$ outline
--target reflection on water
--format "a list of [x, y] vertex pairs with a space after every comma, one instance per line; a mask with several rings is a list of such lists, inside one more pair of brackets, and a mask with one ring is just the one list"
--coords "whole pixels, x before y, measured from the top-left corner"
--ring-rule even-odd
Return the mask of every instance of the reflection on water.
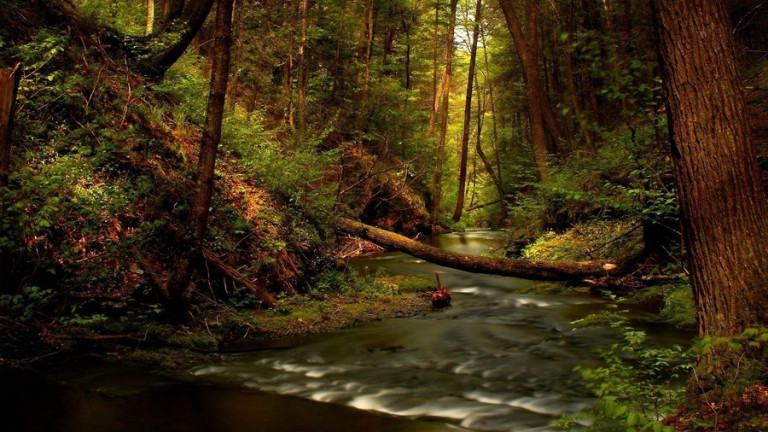
[[[126, 370], [81, 375], [75, 379], [83, 387], [103, 389], [110, 381], [118, 389], [133, 388], [124, 381], [132, 379], [136, 388], [116, 399], [59, 385], [27, 395], [34, 406], [8, 395], [21, 394], [33, 387], [6, 383], [2, 404], [24, 420], [11, 430], [118, 431], [146, 430], [151, 431], [433, 431], [467, 429], [481, 431], [546, 431], [560, 415], [574, 413], [593, 403], [573, 367], [599, 361], [595, 348], [606, 347], [617, 340], [616, 331], [598, 328], [574, 330], [571, 322], [606, 307], [602, 299], [582, 294], [564, 295], [519, 294], [519, 289], [530, 286], [533, 282], [501, 276], [472, 274], [436, 266], [398, 252], [357, 260], [353, 265], [372, 270], [382, 268], [393, 274], [429, 276], [439, 271], [443, 283], [453, 291], [453, 308], [420, 318], [386, 321], [331, 334], [280, 343], [293, 349], [229, 355], [212, 364], [198, 366], [189, 372], [189, 383], [170, 383], [149, 379], [145, 386]], [[503, 234], [476, 230], [465, 234], [449, 234], [425, 240], [434, 245], [459, 252], [477, 254], [491, 253], [505, 244]], [[654, 336], [675, 337], [665, 328], [656, 328]], [[46, 415], [29, 414], [30, 407], [46, 411]]]

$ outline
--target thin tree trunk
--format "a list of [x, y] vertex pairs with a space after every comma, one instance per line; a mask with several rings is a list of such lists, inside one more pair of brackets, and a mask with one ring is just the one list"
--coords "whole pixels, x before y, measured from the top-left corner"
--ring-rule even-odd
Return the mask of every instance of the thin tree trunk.
[[[489, 96], [489, 100], [491, 107], [492, 133], [492, 145], [497, 172], [497, 178], [499, 185], [503, 184], [502, 177], [500, 150], [498, 147], [498, 132], [496, 112], [494, 93], [494, 90], [488, 58], [484, 28], [481, 25], [480, 34], [483, 45], [484, 60], [486, 75], [486, 84], [488, 88]], [[500, 195], [502, 194], [502, 190], [500, 189]], [[506, 201], [505, 203], [505, 211], [506, 209]]]
[[22, 73], [22, 67], [18, 64], [11, 68], [0, 70], [0, 189], [7, 186], [10, 173], [11, 145], [12, 144], [11, 135], [18, 88]]
[[412, 28], [411, 23], [406, 20], [404, 11], [401, 8], [401, 23], [406, 36], [405, 80], [405, 86], [406, 94], [404, 104], [404, 109], [407, 109], [408, 105], [408, 100], [410, 96], [411, 84], [411, 54], [412, 50], [411, 31]]
[[431, 137], [436, 124], [440, 105], [442, 98], [440, 93], [438, 75], [439, 49], [438, 25], [439, 23], [439, 14], [441, 2], [438, 0], [435, 3], [435, 14], [433, 30], [433, 41], [434, 45], [433, 58], [433, 74], [432, 93], [433, 97], [431, 107], [429, 125], [426, 132], [426, 137]]
[[462, 137], [461, 153], [459, 163], [459, 177], [457, 202], [453, 217], [453, 222], [458, 222], [461, 218], [464, 205], [466, 185], [467, 169], [467, 160], [468, 156], [472, 106], [473, 86], [475, 79], [475, 75], [477, 52], [477, 48], [479, 36], [479, 28], [482, 17], [482, 0], [477, 0], [476, 6], [475, 17], [470, 54], [470, 59], [465, 102], [464, 121]]
[[452, 72], [452, 65], [454, 46], [454, 33], [458, 0], [451, 0], [450, 9], [450, 17], [446, 43], [445, 67], [443, 75], [442, 86], [442, 97], [440, 119], [440, 133], [438, 142], [436, 148], [436, 155], [435, 172], [433, 178], [433, 194], [432, 207], [430, 217], [430, 222], [432, 227], [436, 227], [437, 223], [439, 210], [442, 198], [442, 188], [443, 166], [449, 113], [450, 91]]
[[153, 33], [154, 29], [155, 19], [156, 19], [155, 14], [156, 0], [147, 0], [147, 17], [145, 31], [145, 35], [149, 36]]
[[242, 54], [242, 42], [241, 38], [242, 28], [243, 0], [235, 0], [233, 12], [233, 38], [232, 43], [233, 47], [232, 70], [232, 76], [228, 91], [228, 112], [233, 113], [236, 109], [239, 93], [239, 66]]
[[213, 60], [211, 84], [195, 182], [194, 195], [191, 210], [192, 240], [191, 250], [182, 256], [168, 282], [167, 293], [174, 313], [180, 319], [186, 312], [190, 282], [193, 270], [193, 262], [201, 256], [202, 245], [206, 232], [210, 205], [213, 193], [215, 166], [220, 138], [230, 66], [230, 52], [232, 40], [232, 26], [233, 0], [218, 0], [213, 47], [211, 53]]
[[369, 114], [368, 109], [371, 67], [372, 59], [372, 51], [374, 36], [374, 0], [369, 0], [365, 10], [366, 34], [366, 43], [364, 53], [364, 63], [365, 67], [364, 72], [362, 94], [359, 113], [360, 117], [358, 127], [358, 134], [357, 141], [358, 147], [362, 147], [363, 143], [363, 139]]
[[298, 118], [299, 130], [302, 135], [306, 132], [306, 102], [308, 89], [309, 75], [306, 59], [307, 33], [308, 23], [309, 0], [302, 0], [301, 15], [301, 34], [298, 52], [298, 71], [299, 75], [298, 82]]
[[297, 5], [294, 9], [291, 33], [288, 53], [286, 59], [283, 71], [283, 90], [286, 103], [286, 107], [285, 118], [291, 130], [295, 130], [294, 111], [293, 83], [294, 63], [293, 55], [295, 44], [295, 35], [299, 17], [299, 13], [300, 7]]
[[[768, 208], [756, 156], [756, 150], [750, 138], [746, 106], [725, 2], [702, 0], [660, 0], [652, 2], [656, 13], [673, 145], [673, 155], [684, 233], [701, 336], [734, 336], [747, 328], [768, 328]], [[764, 368], [764, 349], [745, 350], [742, 354], [717, 352], [714, 359], [709, 355], [701, 355], [699, 367], [707, 367], [707, 384], [737, 382], [733, 376], [749, 359]], [[737, 379], [741, 386], [758, 384], [740, 375]]]
[[[508, 207], [505, 198], [505, 193], [501, 179], [500, 164], [497, 164], [497, 168], [499, 172], [497, 176], [493, 166], [482, 148], [482, 133], [484, 110], [483, 104], [478, 96], [477, 132], [476, 149], [476, 153], [480, 159], [483, 165], [495, 186], [500, 200], [500, 212], [501, 210], [500, 222], [503, 222], [508, 217]], [[477, 84], [478, 91], [480, 89], [479, 82]]]

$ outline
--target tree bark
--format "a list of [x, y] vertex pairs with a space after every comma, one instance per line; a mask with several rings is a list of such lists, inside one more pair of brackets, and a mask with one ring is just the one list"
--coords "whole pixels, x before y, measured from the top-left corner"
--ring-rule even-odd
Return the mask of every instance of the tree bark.
[[701, 335], [734, 335], [749, 327], [768, 325], [768, 213], [755, 151], [750, 138], [747, 114], [728, 17], [723, 3], [703, 0], [658, 0], [656, 4], [659, 23], [660, 49], [664, 67], [676, 177], [681, 206], [685, 241], [689, 257], [700, 331]]
[[11, 136], [15, 106], [19, 83], [22, 75], [22, 67], [18, 64], [11, 68], [0, 70], [0, 189], [4, 188], [8, 183], [8, 179], [10, 172], [11, 144], [12, 144]]
[[603, 276], [620, 272], [622, 267], [616, 266], [608, 266], [603, 262], [592, 261], [578, 262], [540, 262], [467, 255], [440, 249], [423, 244], [403, 236], [349, 219], [343, 218], [336, 218], [333, 225], [339, 230], [373, 242], [390, 249], [399, 250], [433, 263], [460, 270], [471, 272], [518, 277], [533, 280], [572, 281], [579, 281], [589, 277]]
[[233, 0], [218, 0], [213, 47], [211, 51], [212, 58], [212, 69], [211, 84], [195, 182], [194, 195], [191, 210], [192, 240], [191, 249], [181, 257], [169, 280], [167, 290], [173, 313], [181, 317], [186, 311], [186, 303], [190, 294], [189, 289], [193, 268], [193, 261], [201, 255], [202, 246], [206, 231], [213, 191], [215, 166], [220, 138], [230, 66], [230, 51], [232, 40], [232, 26]]
[[451, 0], [450, 7], [450, 17], [446, 43], [446, 50], [443, 77], [441, 87], [441, 94], [442, 98], [440, 112], [440, 133], [436, 148], [436, 155], [435, 172], [433, 177], [432, 206], [430, 217], [430, 222], [432, 227], [436, 227], [437, 223], [439, 210], [442, 198], [442, 188], [443, 166], [449, 113], [450, 91], [452, 72], [452, 64], [454, 48], [454, 42], [456, 15], [458, 0]]
[[[464, 122], [463, 128], [461, 152], [459, 164], [459, 175], [457, 204], [453, 216], [453, 221], [458, 222], [461, 218], [464, 205], [467, 173], [467, 164], [469, 144], [472, 105], [473, 87], [475, 79], [475, 74], [478, 42], [479, 36], [479, 28], [482, 17], [482, 0], [477, 0], [476, 7], [471, 49], [470, 52], [470, 60], [467, 83], [467, 88], [465, 101]], [[478, 135], [478, 143], [480, 138]]]

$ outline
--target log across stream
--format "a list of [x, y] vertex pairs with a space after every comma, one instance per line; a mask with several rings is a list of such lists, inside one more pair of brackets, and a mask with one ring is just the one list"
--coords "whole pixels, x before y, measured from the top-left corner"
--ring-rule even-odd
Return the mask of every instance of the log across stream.
[[373, 242], [389, 249], [402, 251], [435, 264], [470, 272], [518, 277], [533, 280], [558, 281], [565, 281], [582, 280], [589, 277], [599, 277], [619, 273], [623, 268], [613, 263], [597, 261], [569, 262], [541, 262], [490, 257], [467, 254], [438, 248], [419, 242], [398, 234], [346, 218], [337, 218], [334, 223], [337, 229]]

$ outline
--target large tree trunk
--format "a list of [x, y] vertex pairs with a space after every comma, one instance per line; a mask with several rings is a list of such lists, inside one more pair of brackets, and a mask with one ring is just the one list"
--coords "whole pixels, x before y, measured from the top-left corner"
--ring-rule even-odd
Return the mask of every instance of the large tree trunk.
[[467, 255], [435, 248], [388, 231], [345, 218], [335, 218], [334, 225], [337, 229], [370, 241], [391, 249], [399, 250], [433, 263], [460, 270], [478, 273], [492, 274], [517, 277], [534, 280], [571, 281], [578, 281], [591, 277], [605, 276], [610, 273], [620, 272], [620, 267], [600, 262], [593, 261], [579, 262], [539, 262]]
[[[768, 328], [768, 212], [755, 150], [750, 139], [747, 114], [725, 2], [702, 0], [657, 0], [655, 5], [669, 111], [676, 179], [680, 201], [684, 234], [701, 336], [733, 336], [748, 328]], [[699, 366], [705, 366], [710, 383], [726, 383], [750, 359], [765, 368], [760, 350], [751, 348], [738, 355], [717, 352], [714, 363], [711, 355], [703, 355]], [[738, 378], [742, 386], [750, 384], [747, 379]]]
[[449, 113], [450, 91], [452, 72], [452, 66], [454, 46], [454, 35], [458, 0], [451, 0], [450, 7], [450, 18], [446, 41], [446, 50], [441, 94], [442, 98], [440, 112], [440, 133], [436, 148], [436, 155], [435, 170], [433, 178], [432, 205], [430, 217], [430, 222], [432, 227], [436, 227], [442, 198], [443, 159], [444, 159]]
[[[1, 221], [8, 203], [3, 190], [7, 186], [10, 173], [10, 164], [12, 144], [11, 136], [18, 88], [22, 73], [22, 67], [18, 64], [9, 69], [0, 69], [0, 221]], [[8, 282], [0, 286], [0, 292], [10, 292], [12, 288], [9, 279], [10, 268], [8, 256], [0, 247], [0, 280]]]
[[230, 51], [232, 40], [232, 12], [234, 0], [218, 0], [214, 40], [212, 50], [212, 69], [211, 84], [195, 182], [194, 196], [191, 210], [192, 240], [191, 249], [181, 257], [169, 280], [165, 294], [168, 298], [172, 312], [181, 319], [186, 311], [186, 303], [190, 294], [189, 289], [193, 268], [193, 262], [201, 256], [203, 240], [206, 232], [210, 205], [213, 192], [214, 174], [218, 148], [221, 136], [221, 128], [230, 67]]
[[473, 87], [475, 75], [478, 42], [479, 36], [479, 27], [481, 22], [482, 6], [482, 0], [477, 0], [476, 7], [471, 49], [465, 103], [464, 121], [462, 139], [462, 144], [459, 165], [459, 175], [457, 204], [453, 216], [454, 222], [458, 222], [461, 218], [464, 205], [467, 173], [467, 162], [469, 145], [472, 103]]
[[0, 189], [4, 188], [7, 184], [10, 173], [11, 144], [11, 136], [15, 107], [15, 103], [22, 70], [18, 64], [12, 68], [0, 70]]

